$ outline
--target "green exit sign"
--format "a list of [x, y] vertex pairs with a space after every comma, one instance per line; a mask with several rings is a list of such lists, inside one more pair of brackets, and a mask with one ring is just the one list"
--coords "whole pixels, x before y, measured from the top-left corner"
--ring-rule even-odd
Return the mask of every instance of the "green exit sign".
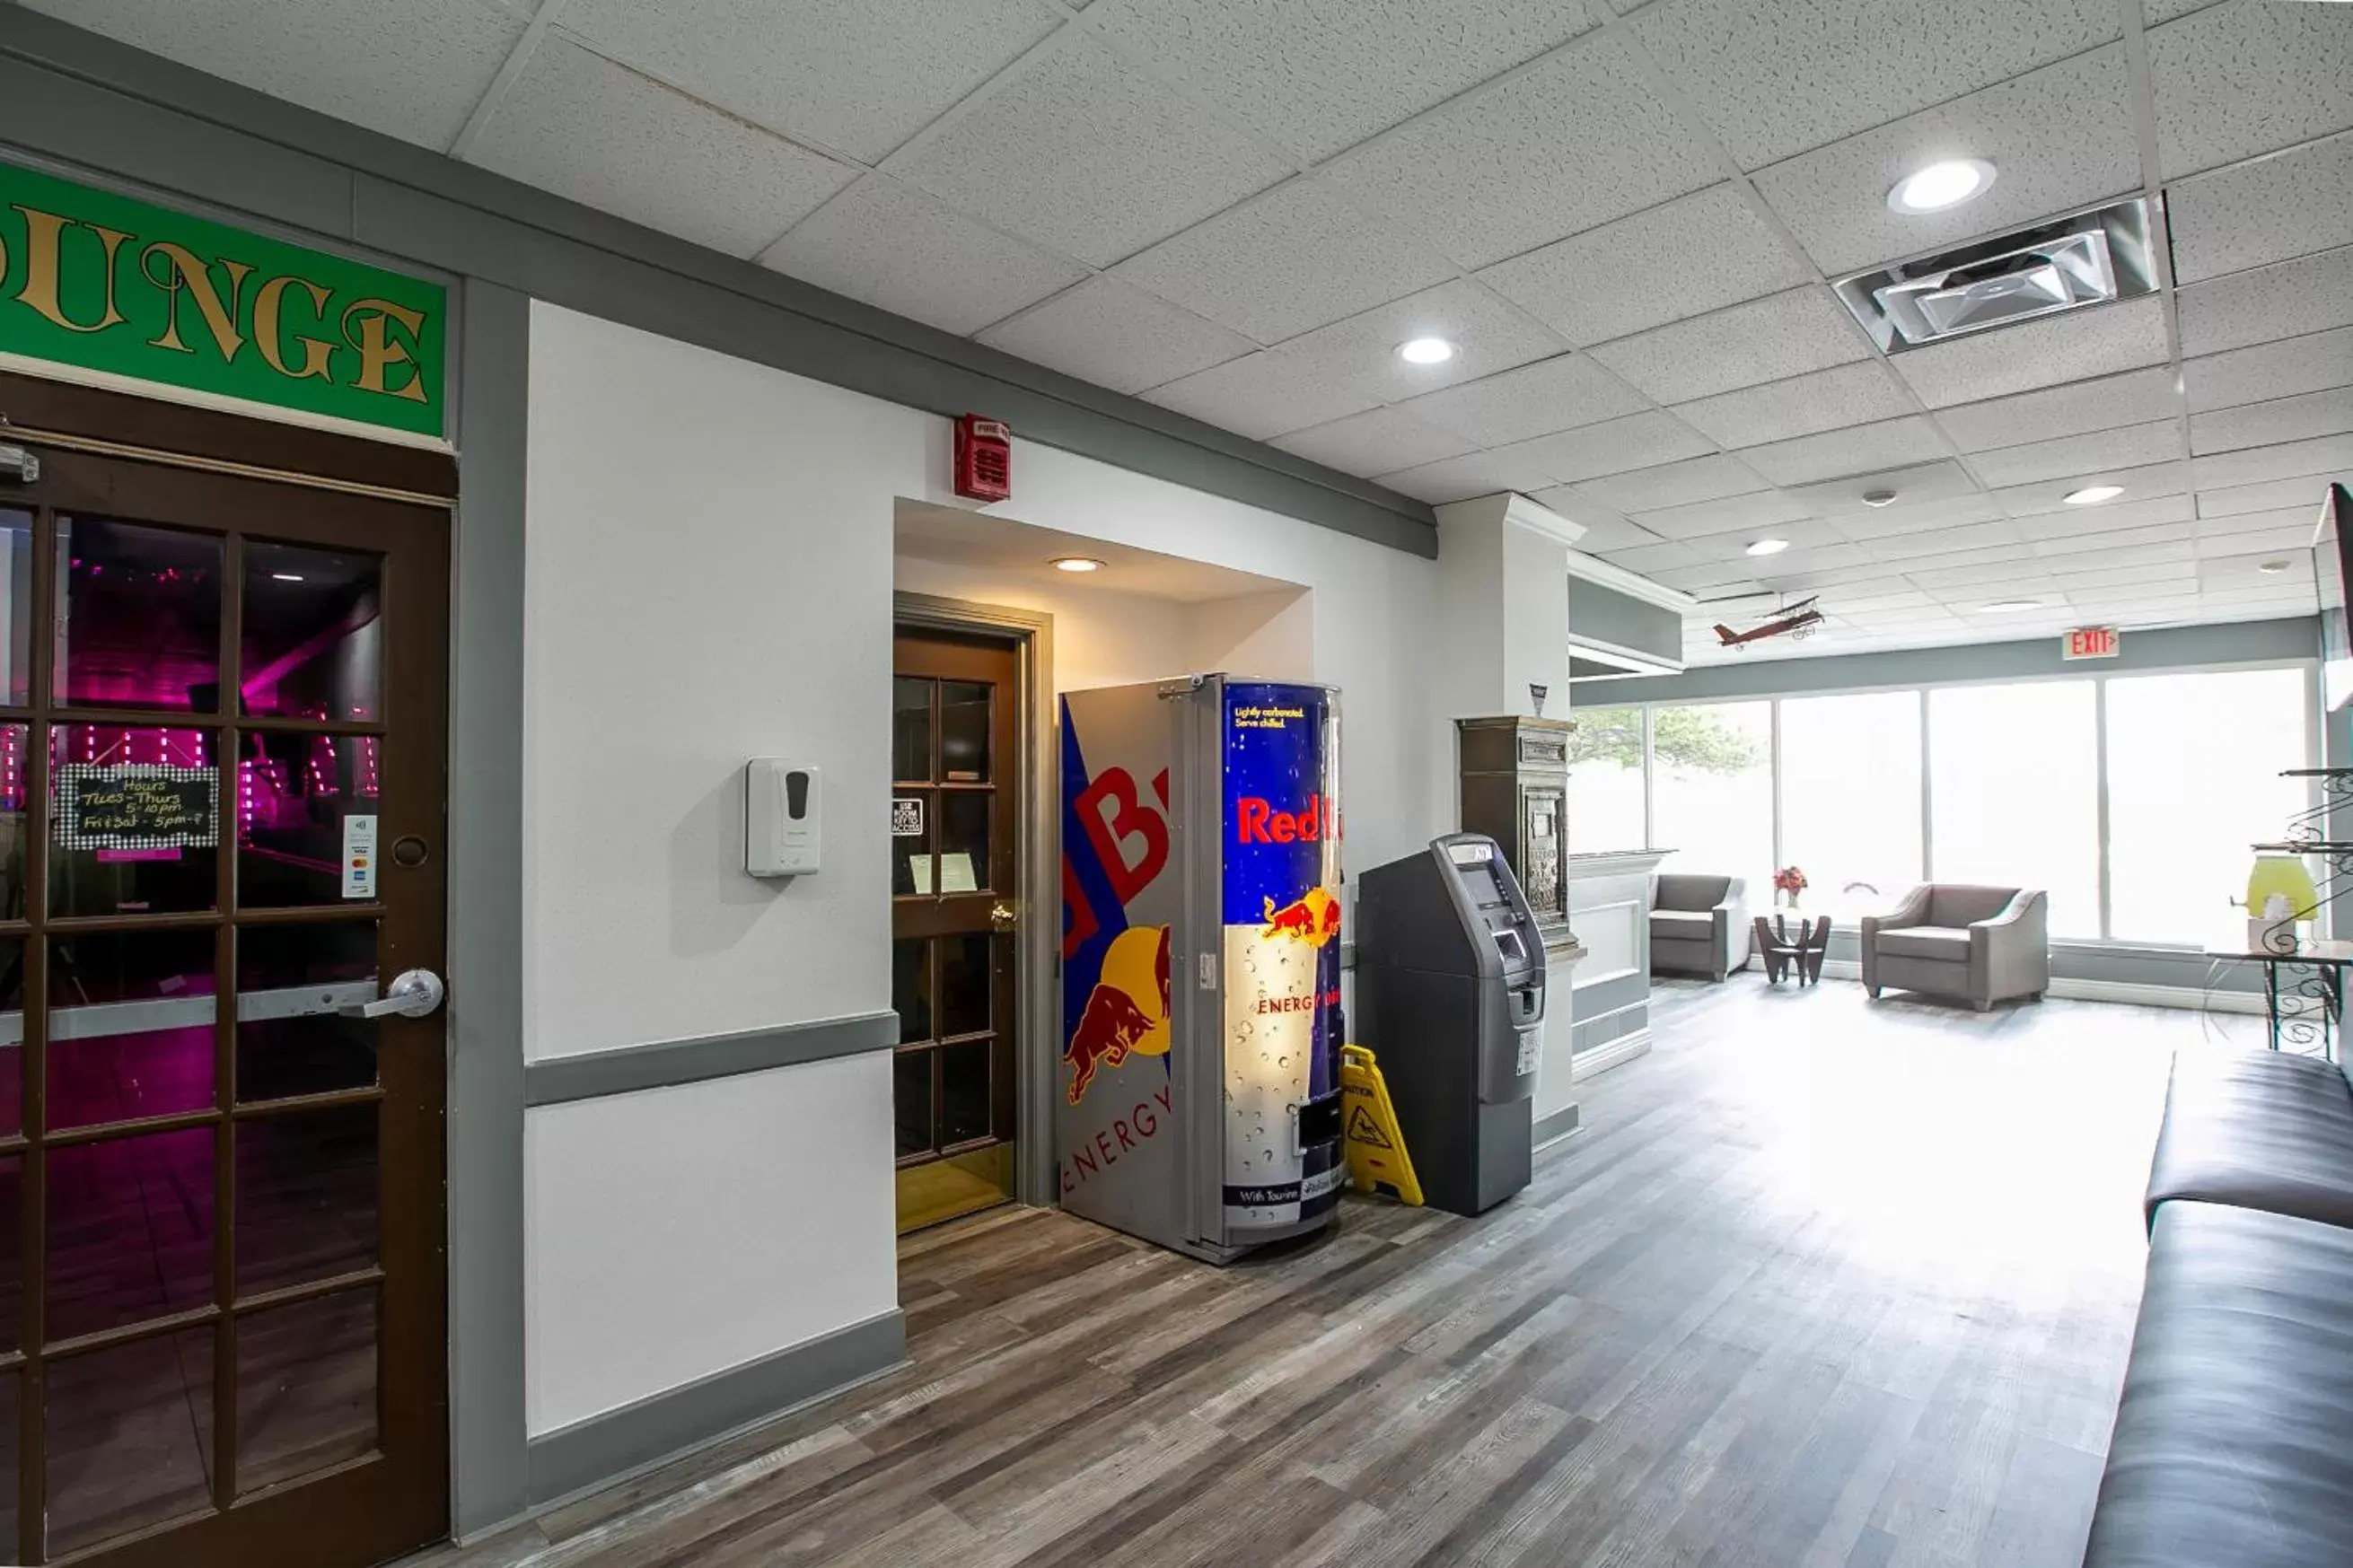
[[437, 285], [0, 163], [0, 358], [59, 366], [418, 437], [445, 437], [446, 290]]

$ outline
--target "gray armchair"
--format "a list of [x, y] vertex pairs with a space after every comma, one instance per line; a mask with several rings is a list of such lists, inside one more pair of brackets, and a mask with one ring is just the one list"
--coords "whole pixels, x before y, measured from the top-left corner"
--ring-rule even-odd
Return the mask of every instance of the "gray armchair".
[[1651, 973], [1705, 973], [1719, 983], [1747, 965], [1751, 955], [1751, 935], [1746, 906], [1744, 879], [1735, 877], [1662, 873], [1651, 879], [1650, 924]]
[[1889, 987], [1968, 1000], [1981, 1012], [1997, 1001], [2021, 996], [2039, 1003], [2049, 985], [2046, 892], [2037, 889], [1928, 884], [1915, 888], [1892, 912], [1862, 920], [1860, 942], [1862, 982], [1873, 998]]

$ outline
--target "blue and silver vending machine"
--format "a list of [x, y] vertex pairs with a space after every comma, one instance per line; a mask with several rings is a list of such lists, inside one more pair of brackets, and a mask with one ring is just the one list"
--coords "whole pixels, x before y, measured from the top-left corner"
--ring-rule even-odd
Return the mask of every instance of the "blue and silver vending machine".
[[1166, 682], [1070, 692], [1061, 699], [1063, 964], [1055, 1131], [1061, 1201], [1072, 1213], [1198, 1257], [1223, 1263], [1255, 1246], [1319, 1231], [1333, 1220], [1345, 1174], [1340, 1103], [1340, 820], [1338, 800], [1338, 692], [1324, 687], [1206, 674]]

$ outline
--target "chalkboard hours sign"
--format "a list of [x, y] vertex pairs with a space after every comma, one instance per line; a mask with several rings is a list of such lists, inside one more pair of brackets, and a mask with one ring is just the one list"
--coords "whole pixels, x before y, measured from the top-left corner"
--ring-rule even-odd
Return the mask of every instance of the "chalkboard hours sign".
[[215, 770], [153, 764], [69, 764], [58, 767], [57, 841], [61, 847], [77, 850], [153, 850], [215, 847], [217, 841], [218, 775]]

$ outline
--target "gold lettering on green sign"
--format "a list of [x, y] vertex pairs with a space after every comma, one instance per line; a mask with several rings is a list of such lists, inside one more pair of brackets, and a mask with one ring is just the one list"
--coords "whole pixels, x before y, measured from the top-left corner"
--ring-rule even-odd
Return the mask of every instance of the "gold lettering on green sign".
[[271, 278], [256, 294], [253, 309], [253, 329], [258, 349], [268, 364], [280, 375], [294, 379], [332, 379], [330, 367], [334, 344], [314, 337], [298, 336], [294, 341], [305, 348], [306, 357], [303, 368], [298, 372], [290, 368], [285, 360], [281, 321], [282, 295], [290, 286], [306, 289], [312, 301], [314, 315], [323, 318], [332, 295], [324, 287], [289, 276]]
[[[16, 297], [58, 327], [79, 333], [98, 333], [126, 320], [116, 306], [115, 263], [118, 249], [132, 237], [125, 233], [94, 225], [80, 226], [58, 216], [19, 205], [15, 209], [26, 218], [28, 231], [26, 282]], [[69, 228], [87, 226], [100, 237], [104, 251], [102, 296], [105, 310], [98, 321], [85, 325], [72, 321], [65, 311], [60, 290], [64, 236]]]

